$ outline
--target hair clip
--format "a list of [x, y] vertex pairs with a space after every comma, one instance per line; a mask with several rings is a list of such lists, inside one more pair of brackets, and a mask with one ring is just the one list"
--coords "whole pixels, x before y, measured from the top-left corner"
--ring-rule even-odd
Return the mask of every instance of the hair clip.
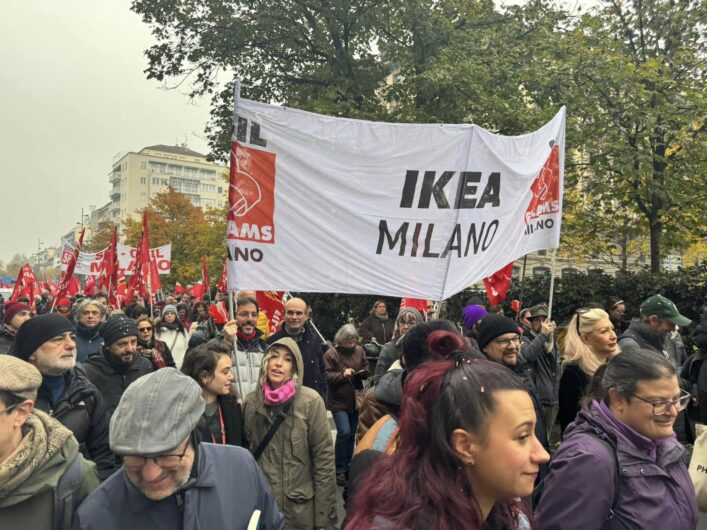
[[468, 377], [467, 376], [463, 376], [463, 381], [468, 381]]
[[485, 392], [485, 390], [484, 386], [481, 386], [480, 388], [480, 392], [483, 393]]

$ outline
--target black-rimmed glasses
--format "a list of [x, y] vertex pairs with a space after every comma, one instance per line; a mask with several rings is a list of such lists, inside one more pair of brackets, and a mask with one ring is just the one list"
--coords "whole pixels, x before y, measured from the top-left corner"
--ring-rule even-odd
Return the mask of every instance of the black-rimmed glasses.
[[16, 404], [9, 406], [2, 410], [0, 410], [0, 414], [6, 413], [7, 415], [23, 403], [16, 403]]
[[132, 455], [125, 455], [123, 458], [123, 463], [126, 467], [138, 469], [146, 464], [148, 460], [153, 460], [155, 464], [163, 468], [172, 468], [178, 466], [183, 458], [184, 458], [190, 446], [191, 441], [188, 441], [182, 453], [180, 454], [169, 454], [159, 455], [152, 457], [148, 457]]
[[654, 416], [661, 416], [667, 414], [672, 406], [675, 406], [678, 412], [683, 411], [687, 406], [690, 400], [691, 396], [688, 392], [681, 391], [681, 395], [677, 398], [670, 400], [648, 400], [632, 393], [631, 396], [635, 397], [642, 401], [646, 402], [652, 406], [652, 412]]

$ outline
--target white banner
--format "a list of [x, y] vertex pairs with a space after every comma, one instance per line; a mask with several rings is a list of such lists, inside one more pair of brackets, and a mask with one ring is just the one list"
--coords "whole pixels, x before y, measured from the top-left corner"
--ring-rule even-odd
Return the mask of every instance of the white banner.
[[475, 125], [395, 124], [336, 118], [240, 99], [236, 103], [237, 121], [232, 139], [228, 221], [229, 289], [277, 290], [373, 294], [443, 300], [490, 275], [526, 253], [559, 246], [564, 169], [565, 107], [548, 123], [535, 132], [515, 137], [499, 136]]
[[[107, 249], [104, 249], [96, 253], [80, 252], [78, 258], [74, 273], [80, 275], [96, 276], [99, 274], [100, 264]], [[150, 255], [158, 268], [159, 274], [166, 275], [170, 274], [171, 268], [171, 243], [160, 247], [150, 249]], [[118, 243], [118, 257], [119, 267], [129, 275], [134, 268], [137, 251], [136, 247], [131, 247]], [[73, 249], [72, 245], [65, 240], [61, 258], [61, 271], [65, 271]]]

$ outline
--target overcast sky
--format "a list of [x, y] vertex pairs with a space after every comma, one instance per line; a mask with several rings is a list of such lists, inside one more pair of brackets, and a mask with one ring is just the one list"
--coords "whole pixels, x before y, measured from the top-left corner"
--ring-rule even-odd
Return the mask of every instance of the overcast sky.
[[183, 143], [186, 135], [189, 148], [205, 153], [209, 150], [202, 136], [208, 116], [208, 100], [194, 106], [182, 92], [162, 90], [159, 82], [146, 80], [144, 51], [152, 41], [148, 27], [129, 9], [129, 0], [2, 0], [0, 24], [0, 205], [3, 220], [0, 238], [0, 260], [7, 262], [15, 253], [36, 253], [38, 238], [46, 245], [57, 246], [62, 235], [70, 230], [80, 219], [82, 207], [104, 205], [109, 199], [108, 173], [116, 153], [137, 150], [149, 145]]

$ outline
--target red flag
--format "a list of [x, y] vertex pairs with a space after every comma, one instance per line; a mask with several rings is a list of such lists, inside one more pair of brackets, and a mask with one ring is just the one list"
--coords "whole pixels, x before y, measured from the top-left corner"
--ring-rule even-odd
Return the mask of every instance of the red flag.
[[[71, 255], [66, 269], [62, 275], [61, 282], [60, 282], [57, 295], [52, 306], [52, 313], [56, 302], [56, 298], [65, 298], [70, 284], [73, 279], [73, 274], [82, 244], [85, 232], [85, 227], [80, 234], [78, 242]], [[77, 288], [76, 292], [78, 292]]]
[[203, 288], [202, 301], [204, 295], [210, 295], [210, 285], [206, 260], [206, 256], [202, 256], [202, 284]]
[[20, 270], [11, 295], [8, 302], [16, 302], [18, 298], [24, 296], [28, 297], [30, 306], [32, 311], [35, 312], [35, 295], [39, 294], [39, 285], [32, 269], [30, 265], [27, 262]]
[[204, 289], [201, 281], [197, 281], [192, 287], [189, 291], [189, 294], [196, 299], [199, 300], [203, 299]]
[[183, 294], [187, 292], [185, 288], [178, 282], [176, 282], [175, 285], [174, 290], [174, 294], [175, 296], [181, 294]]
[[68, 283], [65, 295], [68, 297], [72, 297], [80, 292], [80, 285], [76, 278], [72, 275]]
[[117, 226], [115, 226], [114, 231], [109, 244], [103, 255], [102, 260], [100, 264], [97, 285], [98, 290], [110, 295], [112, 290], [111, 285], [115, 268], [117, 267]]
[[133, 274], [128, 287], [127, 294], [127, 302], [131, 301], [135, 292], [136, 292], [146, 299], [150, 300], [150, 294], [148, 291], [148, 285], [152, 282], [151, 274], [152, 264], [149, 252], [149, 240], [147, 216], [147, 211], [143, 211], [143, 227], [140, 240], [138, 244]]
[[424, 316], [427, 310], [427, 299], [403, 298], [401, 300], [400, 309], [405, 308], [413, 308], [417, 310]]
[[223, 293], [225, 293], [228, 291], [227, 282], [227, 268], [228, 258], [225, 258], [224, 264], [221, 276], [217, 284], [216, 283], [216, 288]]
[[284, 305], [283, 301], [284, 291], [256, 291], [256, 297], [260, 310], [264, 312], [268, 318], [270, 334], [276, 333], [280, 329], [284, 314]]
[[85, 295], [94, 295], [96, 292], [96, 277], [94, 276], [88, 276], [84, 285], [84, 289], [83, 291]]
[[521, 308], [521, 304], [519, 300], [515, 299], [511, 301], [511, 308], [514, 313], [519, 314]]
[[497, 305], [505, 300], [511, 282], [513, 270], [513, 261], [489, 277], [483, 279], [483, 281], [486, 288], [487, 296], [491, 305]]

